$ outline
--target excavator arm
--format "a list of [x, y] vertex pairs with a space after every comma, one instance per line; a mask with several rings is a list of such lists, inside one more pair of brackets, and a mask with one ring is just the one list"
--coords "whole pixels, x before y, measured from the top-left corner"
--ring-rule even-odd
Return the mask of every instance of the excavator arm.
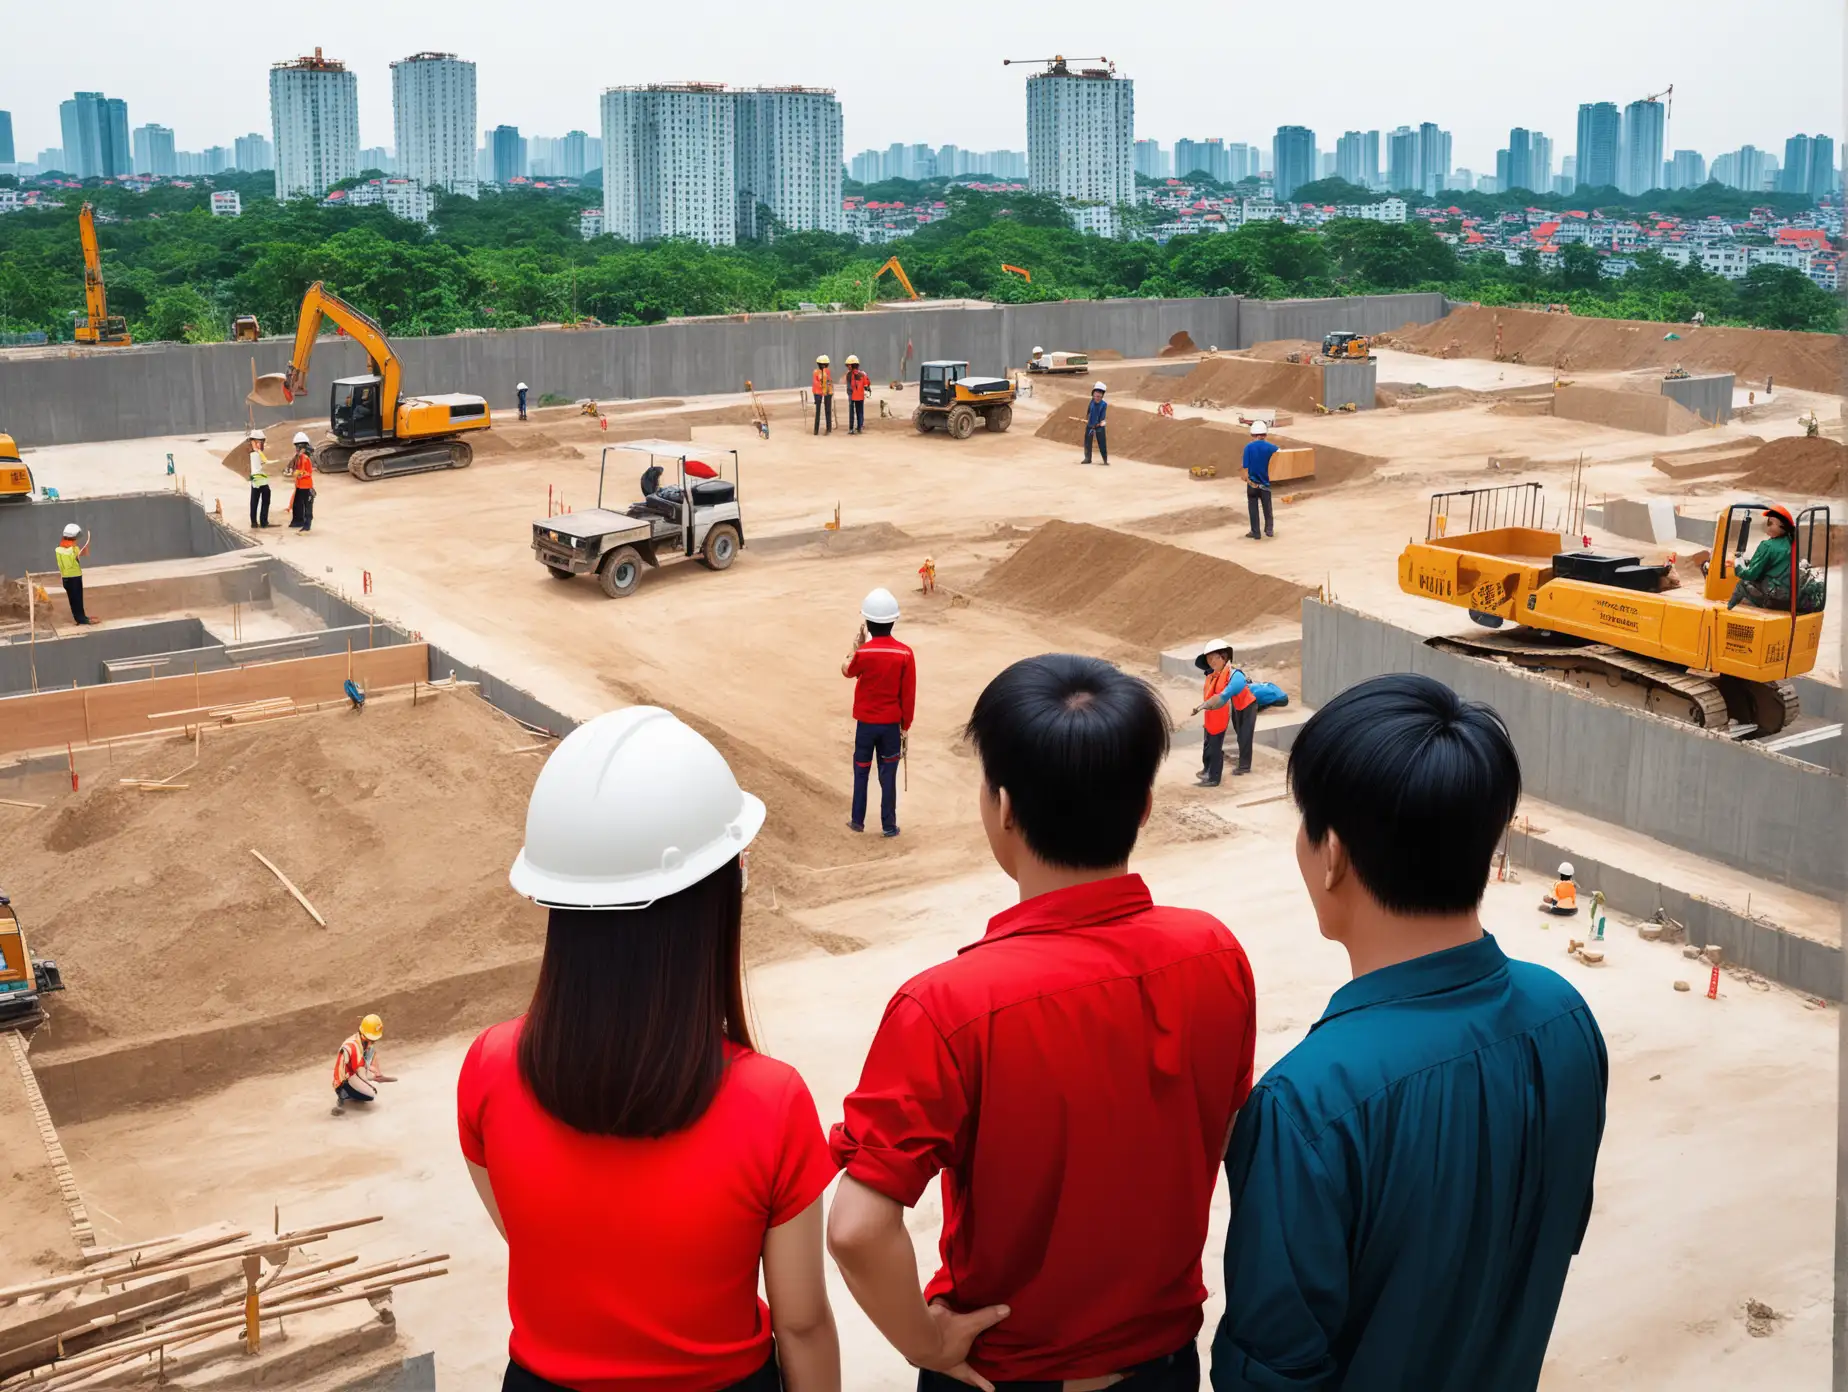
[[910, 299], [917, 300], [921, 298], [912, 285], [896, 255], [887, 260], [875, 273], [873, 278], [874, 282], [888, 271], [892, 272]]
[[315, 282], [303, 297], [289, 368], [281, 377], [282, 404], [292, 402], [306, 390], [310, 364], [324, 317], [330, 320], [364, 349], [368, 356], [370, 373], [381, 377], [380, 404], [382, 426], [388, 435], [395, 430], [402, 366], [379, 323]]
[[93, 210], [88, 202], [80, 208], [79, 227], [85, 270], [86, 311], [91, 324], [98, 327], [107, 316], [106, 296], [100, 265], [100, 250], [95, 228]]

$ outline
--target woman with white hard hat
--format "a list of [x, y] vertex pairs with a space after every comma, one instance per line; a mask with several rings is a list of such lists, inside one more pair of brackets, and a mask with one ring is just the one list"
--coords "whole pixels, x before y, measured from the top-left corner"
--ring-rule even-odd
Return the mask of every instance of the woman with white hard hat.
[[266, 454], [267, 436], [262, 429], [249, 431], [247, 443], [247, 460], [250, 491], [249, 508], [250, 525], [252, 529], [268, 528], [268, 517], [272, 494], [269, 472], [270, 462]]
[[[840, 1392], [839, 1347], [823, 1276], [821, 1196], [835, 1172], [809, 1090], [794, 1069], [754, 1050], [742, 981], [741, 932], [747, 849], [765, 821], [764, 804], [740, 789], [719, 751], [665, 709], [637, 707], [602, 715], [575, 729], [551, 754], [535, 783], [511, 885], [549, 911], [544, 957], [528, 1013], [484, 1032], [468, 1051], [457, 1086], [460, 1142], [478, 1193], [509, 1247], [508, 1300], [512, 1329], [503, 1392], [551, 1392], [555, 1389]], [[769, 1303], [758, 1297], [760, 1265]]]
[[853, 709], [856, 724], [853, 787], [849, 829], [859, 834], [864, 828], [869, 778], [876, 764], [880, 783], [882, 834], [888, 839], [900, 835], [897, 819], [898, 769], [907, 752], [908, 731], [915, 712], [916, 666], [914, 651], [891, 635], [899, 616], [899, 605], [890, 591], [882, 587], [870, 591], [863, 600], [860, 626], [852, 649], [841, 667], [842, 675], [856, 681]]
[[1109, 465], [1105, 421], [1107, 407], [1105, 399], [1107, 388], [1105, 383], [1100, 380], [1094, 383], [1088, 405], [1084, 438], [1084, 455], [1080, 462], [1087, 465], [1092, 463], [1092, 452], [1094, 442], [1103, 465]]

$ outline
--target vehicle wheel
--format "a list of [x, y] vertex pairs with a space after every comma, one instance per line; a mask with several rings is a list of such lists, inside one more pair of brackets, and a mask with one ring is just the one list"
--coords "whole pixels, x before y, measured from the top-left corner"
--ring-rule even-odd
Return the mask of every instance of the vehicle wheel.
[[546, 568], [553, 578], [560, 580], [568, 581], [575, 578], [574, 572], [566, 568], [548, 564]]
[[1003, 433], [1010, 427], [1013, 416], [1011, 405], [1003, 404], [991, 408], [985, 415], [984, 422], [986, 429], [992, 433]]
[[730, 523], [715, 524], [708, 532], [702, 550], [702, 559], [708, 568], [715, 571], [722, 571], [729, 568], [737, 554], [739, 539], [736, 529]]
[[967, 406], [957, 406], [949, 412], [946, 423], [946, 431], [956, 440], [966, 440], [973, 434], [976, 424], [976, 415], [973, 409]]
[[932, 415], [920, 406], [914, 410], [912, 418], [914, 426], [920, 434], [929, 434], [933, 428]]
[[467, 468], [472, 463], [473, 453], [472, 445], [465, 441], [451, 442], [450, 451], [452, 462], [450, 467], [458, 469]]
[[623, 598], [633, 594], [638, 586], [642, 572], [643, 562], [638, 552], [630, 547], [619, 547], [604, 558], [598, 572], [599, 584], [609, 598]]

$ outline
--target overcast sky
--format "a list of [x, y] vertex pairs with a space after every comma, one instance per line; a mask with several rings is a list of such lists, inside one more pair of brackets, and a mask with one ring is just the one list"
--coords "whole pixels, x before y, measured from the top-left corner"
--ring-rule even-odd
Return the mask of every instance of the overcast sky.
[[1843, 112], [1843, 0], [1786, 0], [1761, 8], [1731, 0], [1681, 0], [1670, 6], [1558, 0], [1539, 6], [1430, 0], [1318, 0], [1314, 3], [1154, 5], [1127, 0], [1060, 0], [1056, 5], [831, 5], [770, 0], [590, 5], [549, 0], [399, 0], [331, 7], [196, 0], [85, 0], [81, 7], [17, 0], [6, 19], [8, 61], [0, 71], [0, 109], [11, 109], [20, 159], [61, 142], [57, 104], [80, 87], [127, 100], [130, 123], [172, 126], [179, 148], [197, 150], [256, 129], [268, 135], [267, 67], [320, 46], [358, 73], [363, 145], [393, 145], [389, 62], [423, 49], [449, 50], [478, 63], [478, 116], [483, 129], [507, 122], [530, 136], [599, 131], [598, 94], [609, 85], [694, 79], [738, 84], [790, 83], [837, 88], [844, 110], [846, 153], [899, 141], [1024, 150], [1024, 67], [1003, 68], [1001, 59], [1107, 54], [1136, 84], [1137, 136], [1170, 145], [1179, 136], [1267, 143], [1278, 124], [1307, 124], [1328, 151], [1341, 131], [1434, 121], [1454, 133], [1453, 164], [1493, 172], [1495, 152], [1516, 124], [1553, 136], [1555, 162], [1573, 152], [1578, 102], [1627, 102], [1675, 84], [1667, 145], [1712, 156], [1750, 142], [1781, 157], [1786, 136], [1800, 131], [1839, 134]]

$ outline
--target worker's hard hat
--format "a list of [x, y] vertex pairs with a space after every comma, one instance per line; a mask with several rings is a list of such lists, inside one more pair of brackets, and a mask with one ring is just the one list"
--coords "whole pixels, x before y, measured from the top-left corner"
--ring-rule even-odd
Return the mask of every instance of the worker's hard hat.
[[827, 365], [831, 362], [828, 354], [817, 355], [816, 361], [817, 365]]
[[1569, 879], [1573, 878], [1575, 872], [1572, 863], [1568, 862], [1561, 862], [1558, 868], [1558, 874], [1561, 879]]
[[898, 603], [890, 591], [882, 587], [870, 591], [863, 601], [861, 613], [863, 618], [869, 622], [886, 623], [894, 623], [900, 618], [900, 612]]
[[765, 804], [741, 790], [725, 760], [707, 740], [663, 708], [640, 706], [604, 714], [578, 727], [557, 746], [540, 772], [529, 803], [524, 844], [508, 876], [515, 891], [545, 906], [568, 909], [640, 909], [698, 883], [738, 856], [763, 827]]
[[254, 441], [263, 441], [267, 439], [266, 432], [261, 429], [253, 429], [248, 432], [248, 439]]
[[1042, 347], [1036, 345], [1032, 350], [1033, 355], [1042, 355], [1046, 350]]
[[845, 365], [858, 365], [860, 361], [858, 355], [849, 354], [844, 360]]
[[64, 527], [62, 533], [63, 537], [67, 539], [74, 539], [81, 535], [81, 528], [78, 524], [73, 522]]
[[527, 384], [523, 381], [516, 384], [516, 390], [528, 390]]
[[1095, 392], [1107, 392], [1107, 386], [1102, 380], [1094, 382], [1092, 390]]
[[306, 432], [297, 431], [292, 438], [292, 443], [299, 445], [308, 445], [312, 442]]
[[1233, 645], [1231, 639], [1222, 637], [1208, 643], [1194, 659], [1194, 664], [1200, 671], [1210, 671], [1210, 666], [1207, 660], [1210, 654], [1216, 652], [1224, 652], [1229, 662], [1233, 656]]
[[1783, 521], [1787, 529], [1794, 530], [1795, 524], [1794, 519], [1788, 509], [1780, 505], [1774, 505], [1765, 509], [1762, 515], [1766, 517], [1776, 517]]
[[1269, 423], [1264, 420], [1260, 419], [1253, 422], [1250, 427], [1250, 433], [1254, 436], [1268, 435]]
[[381, 1017], [376, 1014], [367, 1014], [361, 1021], [359, 1025], [359, 1033], [368, 1040], [376, 1041], [383, 1037], [383, 1025]]

